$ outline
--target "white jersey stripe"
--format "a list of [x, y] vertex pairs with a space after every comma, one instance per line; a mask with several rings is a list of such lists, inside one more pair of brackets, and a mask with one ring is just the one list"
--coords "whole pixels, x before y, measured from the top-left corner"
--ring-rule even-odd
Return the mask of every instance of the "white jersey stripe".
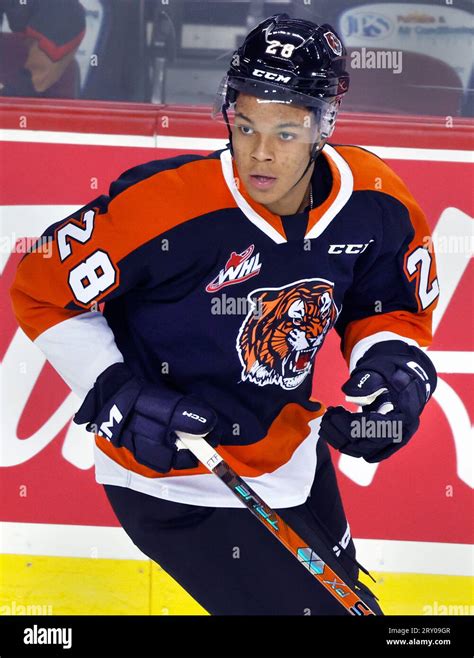
[[[237, 497], [213, 473], [205, 474], [174, 476], [165, 476], [157, 478], [149, 478], [126, 469], [111, 459], [96, 446], [95, 453], [96, 481], [101, 484], [107, 484], [125, 487], [159, 498], [180, 503], [211, 507], [244, 507]], [[317, 462], [316, 449], [319, 438], [319, 429], [321, 417], [309, 421], [310, 431], [306, 438], [294, 452], [289, 461], [274, 471], [257, 477], [247, 477], [243, 478], [268, 505], [275, 509], [297, 506], [304, 503], [309, 495], [315, 474]]]

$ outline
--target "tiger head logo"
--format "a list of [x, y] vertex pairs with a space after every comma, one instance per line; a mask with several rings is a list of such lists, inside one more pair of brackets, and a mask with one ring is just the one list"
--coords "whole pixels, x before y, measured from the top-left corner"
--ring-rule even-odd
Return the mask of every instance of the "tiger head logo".
[[237, 339], [237, 348], [242, 365], [242, 381], [248, 380], [260, 386], [276, 384], [285, 389], [291, 390], [299, 386], [311, 371], [314, 356], [322, 344], [326, 335], [337, 319], [338, 311], [333, 299], [333, 283], [320, 279], [310, 279], [291, 283], [281, 288], [271, 289], [257, 289], [248, 294], [251, 310], [247, 315], [240, 329]]

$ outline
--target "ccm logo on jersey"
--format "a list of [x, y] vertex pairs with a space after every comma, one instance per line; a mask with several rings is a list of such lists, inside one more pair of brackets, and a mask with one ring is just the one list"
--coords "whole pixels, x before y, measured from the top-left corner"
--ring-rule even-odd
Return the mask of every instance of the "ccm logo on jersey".
[[205, 290], [210, 293], [215, 292], [229, 285], [237, 284], [247, 280], [259, 274], [261, 267], [259, 251], [254, 255], [254, 246], [253, 244], [240, 253], [232, 252], [224, 267], [220, 271], [218, 275], [206, 286]]
[[278, 82], [288, 83], [292, 76], [284, 76], [284, 75], [271, 72], [267, 72], [263, 70], [257, 69], [253, 69], [252, 75], [257, 77], [261, 77]]
[[329, 246], [328, 253], [333, 254], [356, 254], [363, 253], [374, 240], [371, 239], [368, 243], [362, 244], [332, 244]]

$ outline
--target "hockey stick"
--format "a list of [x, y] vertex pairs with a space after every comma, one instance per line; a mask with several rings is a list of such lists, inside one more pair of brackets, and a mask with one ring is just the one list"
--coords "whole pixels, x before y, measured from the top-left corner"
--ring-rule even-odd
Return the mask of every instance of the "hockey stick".
[[376, 615], [360, 598], [319, 556], [315, 551], [306, 545], [302, 538], [287, 525], [285, 521], [262, 500], [249, 486], [222, 458], [202, 436], [193, 435], [180, 432], [176, 432], [178, 439], [176, 443], [178, 449], [188, 448], [204, 466], [218, 477], [251, 512], [339, 602], [349, 613], [355, 616]]

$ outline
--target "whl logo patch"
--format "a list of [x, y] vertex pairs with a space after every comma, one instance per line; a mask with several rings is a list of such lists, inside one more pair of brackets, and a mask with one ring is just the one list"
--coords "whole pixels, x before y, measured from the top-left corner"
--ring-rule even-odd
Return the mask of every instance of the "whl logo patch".
[[260, 252], [254, 253], [254, 246], [253, 244], [240, 253], [232, 252], [228, 260], [217, 276], [206, 286], [205, 290], [210, 293], [215, 292], [227, 286], [244, 282], [259, 273], [261, 268], [260, 257]]

